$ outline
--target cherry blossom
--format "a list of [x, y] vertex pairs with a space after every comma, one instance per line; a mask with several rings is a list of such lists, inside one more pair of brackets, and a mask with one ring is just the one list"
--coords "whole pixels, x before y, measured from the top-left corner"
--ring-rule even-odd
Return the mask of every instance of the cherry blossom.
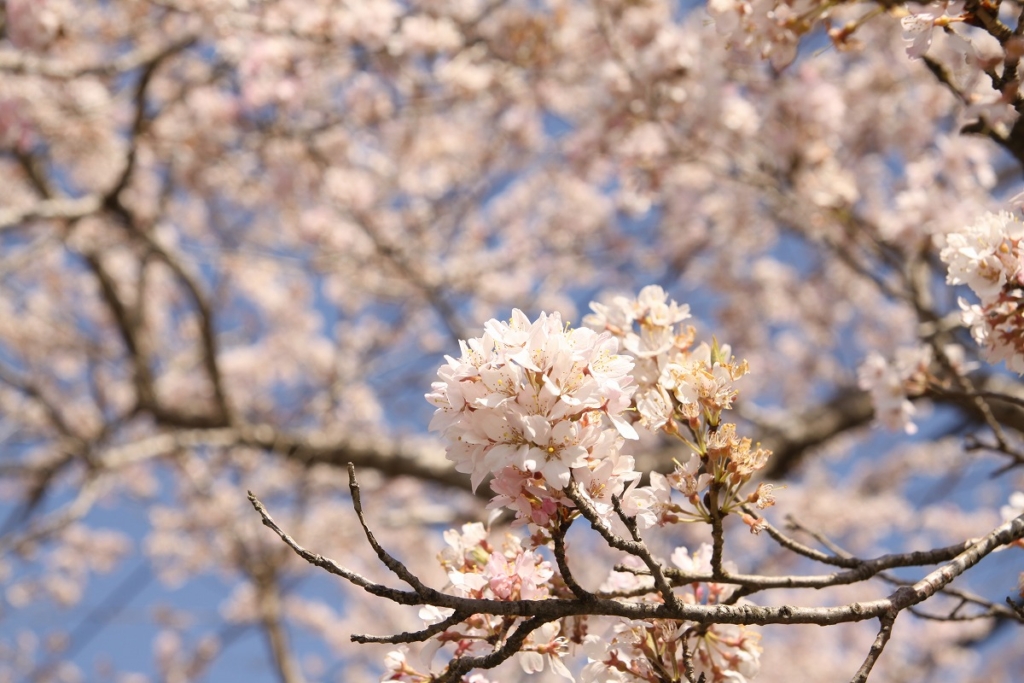
[[988, 360], [993, 363], [1004, 361], [1011, 370], [1024, 375], [1024, 331], [1021, 327], [1019, 308], [1024, 293], [1020, 280], [1022, 272], [1020, 241], [1024, 233], [1024, 225], [1011, 214], [1005, 211], [998, 214], [989, 213], [959, 232], [953, 232], [946, 236], [946, 245], [939, 255], [948, 266], [947, 282], [952, 285], [966, 283], [980, 299], [980, 304], [972, 304], [961, 298], [958, 303], [963, 312], [962, 318], [977, 343], [985, 348]]
[[897, 360], [891, 364], [878, 352], [870, 353], [858, 370], [858, 384], [860, 388], [870, 393], [876, 418], [882, 424], [889, 429], [902, 430], [909, 434], [915, 434], [918, 428], [912, 420], [916, 412], [916, 408], [908, 398], [907, 386], [923, 362], [926, 370], [930, 355], [930, 348], [924, 347], [920, 349], [900, 349]]
[[560, 626], [555, 622], [550, 622], [543, 625], [529, 637], [532, 642], [519, 656], [519, 660], [524, 672], [528, 674], [538, 673], [544, 670], [546, 665], [554, 673], [571, 681], [576, 680], [562, 661], [567, 649], [565, 637], [559, 636]]
[[966, 283], [983, 302], [996, 298], [1008, 283], [1019, 284], [1016, 279], [1022, 270], [1022, 266], [1018, 243], [1024, 235], [1024, 225], [1011, 214], [1005, 211], [997, 214], [990, 213], [983, 216], [975, 223], [958, 232], [951, 233], [945, 237], [946, 244], [939, 256], [948, 266], [947, 282], [952, 285]]
[[485, 336], [460, 343], [463, 353], [459, 360], [449, 357], [427, 399], [438, 408], [430, 427], [442, 431], [449, 442], [448, 455], [458, 470], [472, 474], [474, 489], [487, 474], [496, 474], [508, 467], [539, 474], [547, 484], [557, 490], [568, 484], [571, 469], [585, 466], [590, 459], [600, 459], [604, 454], [593, 449], [600, 443], [604, 417], [627, 438], [635, 438], [635, 431], [620, 415], [631, 395], [630, 359], [616, 354], [617, 342], [609, 333], [598, 334], [586, 328], [565, 329], [559, 316], [543, 314], [532, 324], [521, 311], [515, 310], [510, 322], [488, 321]]
[[[682, 646], [692, 648], [695, 673], [714, 681], [749, 681], [758, 675], [761, 650], [759, 634], [752, 629], [734, 625], [714, 625], [706, 630], [654, 619], [649, 621], [616, 624], [604, 638], [588, 636], [584, 641], [583, 650], [589, 660], [581, 675], [581, 680], [600, 682], [630, 680], [630, 675], [645, 680], [652, 680], [653, 671], [681, 668]], [[679, 598], [690, 604], [717, 604], [727, 601], [734, 591], [732, 586], [695, 581], [686, 585]], [[671, 558], [685, 579], [686, 575], [705, 574], [711, 571], [712, 547], [704, 544], [692, 554], [684, 546], [674, 550]], [[615, 581], [604, 585], [630, 586], [628, 579], [626, 585]], [[735, 566], [728, 564], [727, 571], [735, 571]], [[657, 660], [652, 663], [652, 654]]]
[[952, 17], [959, 18], [964, 8], [964, 2], [942, 2], [925, 5], [908, 7], [909, 13], [900, 19], [904, 40], [908, 42], [907, 49], [907, 55], [913, 59], [919, 59], [926, 53], [932, 42], [932, 32], [935, 27], [943, 28], [949, 25]]

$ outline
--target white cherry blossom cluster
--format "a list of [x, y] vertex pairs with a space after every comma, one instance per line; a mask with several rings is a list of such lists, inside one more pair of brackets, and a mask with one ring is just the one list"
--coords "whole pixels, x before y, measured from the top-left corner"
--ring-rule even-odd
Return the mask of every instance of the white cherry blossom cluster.
[[500, 500], [517, 510], [520, 519], [544, 524], [555, 509], [555, 500], [569, 483], [572, 471], [579, 470], [581, 479], [600, 479], [604, 490], [621, 490], [623, 478], [633, 478], [632, 459], [619, 456], [620, 437], [637, 438], [637, 432], [621, 414], [629, 405], [634, 390], [631, 358], [617, 354], [619, 343], [612, 335], [583, 328], [567, 328], [558, 314], [543, 314], [533, 323], [520, 310], [514, 310], [510, 322], [488, 321], [484, 336], [460, 343], [462, 354], [458, 360], [449, 356], [427, 398], [437, 409], [429, 428], [441, 431], [448, 443], [447, 455], [460, 472], [470, 473], [474, 490], [489, 474], [496, 477], [494, 486]]
[[796, 57], [800, 36], [812, 25], [803, 17], [817, 14], [816, 8], [822, 4], [813, 0], [800, 0], [796, 2], [780, 2], [776, 0], [709, 0], [707, 7], [719, 33], [726, 37], [731, 45], [748, 48], [758, 52], [760, 57], [769, 59], [774, 67], [782, 69]]
[[689, 307], [669, 300], [665, 291], [657, 285], [644, 287], [636, 298], [616, 297], [608, 304], [591, 303], [592, 313], [584, 318], [584, 324], [594, 329], [610, 332], [621, 339], [624, 351], [634, 357], [633, 375], [637, 384], [634, 402], [642, 424], [653, 432], [661, 428], [671, 433], [679, 430], [679, 422], [696, 425], [702, 415], [719, 416], [722, 410], [730, 408], [736, 393], [731, 384], [748, 371], [745, 363], [730, 364], [730, 347], [703, 343], [694, 349], [695, 329], [691, 326], [682, 329], [678, 324], [691, 317]]
[[[950, 382], [933, 372], [936, 348], [929, 345], [900, 347], [890, 360], [877, 351], [871, 351], [858, 369], [858, 386], [863, 390], [869, 392], [877, 422], [890, 430], [901, 430], [908, 434], [915, 434], [918, 426], [912, 421], [917, 411], [910, 399], [923, 395], [931, 385], [944, 386]], [[965, 348], [958, 344], [948, 344], [941, 347], [941, 363], [947, 364], [954, 373], [961, 376], [976, 368], [977, 364], [967, 361]]]
[[981, 302], [973, 305], [961, 298], [959, 302], [962, 310], [964, 324], [970, 327], [972, 336], [986, 351], [986, 358], [994, 364], [1004, 360], [1009, 369], [1024, 375], [1024, 315], [1021, 308], [1024, 303], [1024, 265], [1022, 261], [1021, 240], [1024, 235], [1024, 224], [1008, 212], [985, 214], [976, 222], [960, 231], [948, 235], [939, 257], [948, 265], [947, 284], [967, 284]]

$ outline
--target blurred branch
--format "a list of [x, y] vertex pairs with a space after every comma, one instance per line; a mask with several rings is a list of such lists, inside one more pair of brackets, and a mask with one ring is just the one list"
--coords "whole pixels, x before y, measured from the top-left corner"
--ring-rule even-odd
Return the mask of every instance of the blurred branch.
[[266, 635], [273, 662], [281, 683], [305, 683], [300, 666], [293, 655], [289, 646], [287, 634], [283, 622], [280, 588], [274, 575], [261, 580], [255, 580], [257, 608], [261, 625]]
[[86, 75], [111, 76], [128, 72], [163, 59], [169, 55], [190, 47], [198, 40], [198, 35], [186, 35], [169, 43], [138, 48], [112, 60], [82, 64], [69, 61], [49, 59], [26, 53], [7, 50], [0, 52], [0, 71], [10, 74], [40, 76], [62, 80], [70, 80]]
[[120, 337], [125, 347], [132, 370], [132, 375], [138, 406], [143, 409], [153, 409], [157, 402], [154, 384], [148, 356], [141, 330], [141, 320], [132, 314], [118, 291], [116, 282], [108, 272], [98, 253], [84, 252], [82, 257], [100, 285], [100, 293], [107, 308], [110, 312]]
[[231, 413], [218, 363], [218, 352], [213, 309], [198, 283], [198, 278], [189, 273], [178, 258], [139, 224], [135, 217], [122, 201], [120, 195], [129, 185], [135, 166], [141, 137], [150, 125], [146, 115], [146, 94], [155, 72], [165, 60], [194, 43], [197, 37], [193, 36], [172, 44], [154, 54], [146, 61], [136, 83], [133, 99], [133, 119], [128, 134], [129, 142], [122, 171], [114, 184], [105, 194], [102, 201], [103, 208], [118, 218], [127, 232], [167, 265], [186, 289], [197, 311], [202, 349], [203, 368], [211, 385], [217, 414], [203, 416], [165, 407], [158, 401], [145, 355], [140, 357], [139, 334], [141, 315], [130, 321], [124, 305], [119, 303], [112, 282], [104, 282], [101, 264], [97, 256], [93, 255], [90, 264], [101, 281], [105, 297], [113, 311], [131, 355], [136, 374], [140, 408], [151, 411], [158, 421], [189, 427], [223, 426], [231, 422]]
[[18, 209], [6, 209], [0, 210], [0, 233], [18, 227], [31, 220], [47, 219], [75, 220], [95, 213], [102, 207], [103, 199], [97, 195], [87, 195], [77, 199], [46, 199], [39, 201], [32, 205]]
[[0, 538], [0, 558], [10, 552], [20, 552], [32, 543], [45, 539], [84, 517], [91, 509], [105, 489], [105, 482], [101, 476], [91, 476], [83, 482], [74, 498], [68, 503], [37, 519], [22, 533]]

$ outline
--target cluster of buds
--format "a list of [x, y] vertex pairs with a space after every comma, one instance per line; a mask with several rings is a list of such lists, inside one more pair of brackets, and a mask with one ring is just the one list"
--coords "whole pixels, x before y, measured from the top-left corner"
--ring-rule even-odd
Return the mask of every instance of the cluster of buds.
[[[641, 424], [650, 430], [660, 430], [686, 443], [692, 453], [685, 463], [676, 462], [675, 471], [666, 478], [652, 473], [650, 487], [632, 487], [624, 493], [623, 506], [627, 513], [636, 513], [640, 528], [681, 521], [709, 521], [717, 514], [728, 514], [746, 502], [739, 490], [766, 464], [771, 452], [736, 434], [736, 425], [723, 421], [723, 413], [731, 408], [738, 393], [734, 383], [749, 371], [746, 361], [736, 362], [729, 346], [705, 342], [695, 346], [695, 328], [679, 325], [690, 317], [689, 308], [669, 300], [662, 287], [650, 286], [643, 289], [635, 301], [619, 296], [609, 304], [591, 304], [593, 312], [583, 322], [595, 329], [611, 333], [622, 340], [623, 351], [634, 356], [634, 378], [637, 384], [634, 403]], [[683, 506], [671, 502], [671, 490], [682, 493], [689, 505]], [[762, 528], [760, 521], [748, 515], [742, 515], [755, 533]], [[775, 500], [767, 494], [754, 496], [763, 509]]]
[[987, 359], [994, 363], [1005, 361], [1008, 368], [1020, 374], [1024, 374], [1024, 256], [1021, 249], [1021, 240], [1024, 235], [1024, 225], [1007, 211], [983, 215], [978, 222], [946, 237], [946, 245], [939, 256], [948, 266], [947, 283], [952, 284], [967, 284], [980, 300], [980, 304], [970, 304], [961, 298], [959, 303], [963, 311], [963, 323], [970, 327], [972, 336], [986, 351]]

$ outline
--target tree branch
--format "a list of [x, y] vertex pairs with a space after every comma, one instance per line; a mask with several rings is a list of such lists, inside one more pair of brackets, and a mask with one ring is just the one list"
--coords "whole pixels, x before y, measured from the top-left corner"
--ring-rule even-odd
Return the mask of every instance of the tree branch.
[[856, 674], [851, 680], [851, 683], [865, 683], [875, 663], [890, 639], [893, 626], [896, 616], [895, 612], [890, 614], [885, 614], [880, 617], [880, 628], [877, 636], [872, 645], [864, 662]]
[[835, 607], [763, 607], [747, 604], [687, 604], [674, 598], [661, 603], [630, 603], [596, 597], [592, 599], [502, 600], [466, 598], [445, 594], [425, 586], [416, 579], [412, 582], [419, 586], [414, 593], [389, 588], [372, 582], [343, 568], [333, 561], [302, 548], [273, 521], [262, 505], [250, 491], [249, 500], [262, 518], [264, 525], [273, 530], [294, 552], [307, 561], [349, 581], [370, 593], [406, 605], [427, 604], [470, 614], [485, 614], [510, 617], [541, 617], [541, 623], [565, 617], [589, 615], [598, 616], [613, 616], [642, 620], [655, 618], [695, 622], [701, 624], [808, 624], [827, 625], [862, 621], [897, 613], [923, 602], [997, 548], [1024, 537], [1024, 515], [1004, 523], [974, 543], [950, 561], [910, 586], [903, 586], [887, 597], [870, 601], [857, 602]]
[[86, 75], [111, 76], [128, 72], [164, 58], [169, 55], [187, 48], [196, 43], [198, 39], [198, 35], [185, 35], [169, 43], [138, 48], [112, 60], [88, 64], [82, 64], [39, 57], [28, 53], [7, 50], [0, 52], [0, 70], [10, 74], [40, 76], [61, 80], [72, 80]]

